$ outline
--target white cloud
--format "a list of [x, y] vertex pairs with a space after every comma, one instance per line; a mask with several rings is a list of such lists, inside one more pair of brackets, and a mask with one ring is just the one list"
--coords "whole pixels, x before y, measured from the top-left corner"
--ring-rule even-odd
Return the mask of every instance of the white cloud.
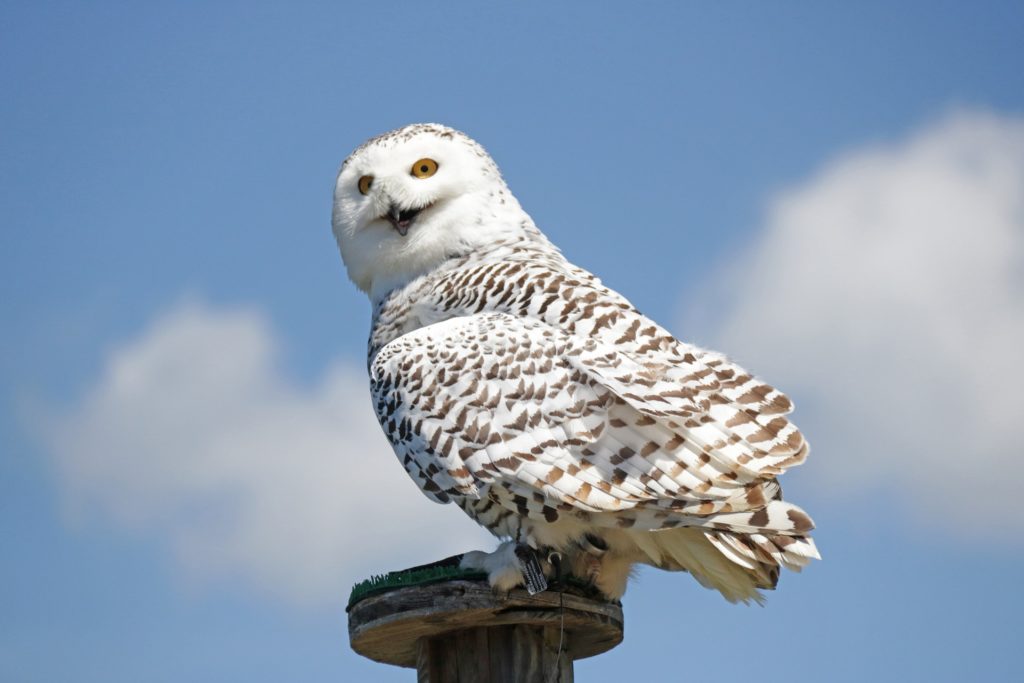
[[806, 475], [817, 478], [825, 493], [863, 499], [882, 490], [893, 497], [884, 504], [907, 510], [925, 525], [989, 537], [1008, 531], [1016, 539], [1024, 519], [1016, 468], [1023, 460], [1018, 430], [1024, 414], [1024, 124], [1024, 120], [963, 111], [925, 128], [905, 141], [844, 154], [800, 186], [780, 195], [756, 244], [714, 277], [706, 289], [713, 304], [693, 308], [681, 331], [713, 330], [710, 341], [799, 398], [797, 419], [814, 437]]
[[47, 425], [44, 434], [58, 464], [69, 508], [76, 517], [98, 518], [164, 539], [191, 576], [242, 582], [297, 604], [330, 604], [346, 600], [352, 582], [380, 571], [429, 561], [494, 542], [455, 506], [439, 506], [427, 500], [407, 477], [386, 442], [372, 413], [364, 369], [338, 361], [314, 387], [301, 387], [288, 379], [274, 362], [278, 343], [268, 321], [256, 311], [218, 311], [192, 301], [167, 312], [140, 336], [121, 345], [110, 356], [96, 384], [71, 412]]

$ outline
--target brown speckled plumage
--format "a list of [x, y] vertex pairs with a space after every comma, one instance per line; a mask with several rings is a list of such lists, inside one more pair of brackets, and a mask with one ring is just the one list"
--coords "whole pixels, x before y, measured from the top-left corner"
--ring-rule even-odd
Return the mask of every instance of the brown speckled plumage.
[[[440, 503], [453, 502], [497, 536], [568, 554], [576, 571], [588, 573], [610, 595], [622, 594], [630, 566], [636, 561], [688, 572], [733, 600], [761, 599], [756, 588], [774, 588], [780, 565], [797, 570], [816, 557], [809, 516], [783, 499], [776, 476], [807, 458], [808, 445], [788, 417], [791, 401], [721, 355], [681, 342], [587, 272], [569, 263], [522, 212], [482, 147], [450, 129], [430, 125], [406, 128], [368, 141], [351, 156], [360, 159], [378, 147], [381, 154], [400, 154], [403, 146], [436, 139], [444, 156], [443, 142], [466, 145], [490, 183], [478, 203], [429, 267], [419, 267], [375, 298], [368, 364], [374, 408], [404, 468], [426, 494]], [[336, 228], [344, 255], [347, 224], [337, 227], [347, 205], [336, 204]], [[498, 571], [481, 558], [497, 586], [515, 568]], [[486, 237], [477, 241], [472, 226], [499, 226], [479, 229]], [[432, 229], [428, 218], [417, 229]], [[347, 179], [343, 167], [338, 192]]]

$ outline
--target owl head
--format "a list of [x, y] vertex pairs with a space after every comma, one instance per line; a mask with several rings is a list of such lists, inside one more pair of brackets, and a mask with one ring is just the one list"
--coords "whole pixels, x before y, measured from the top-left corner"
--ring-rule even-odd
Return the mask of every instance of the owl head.
[[435, 124], [414, 124], [374, 137], [356, 149], [342, 165], [335, 185], [332, 225], [350, 279], [375, 301], [392, 289], [430, 271], [451, 258], [473, 252], [522, 231], [523, 212], [505, 184], [495, 163], [481, 146], [459, 131]]

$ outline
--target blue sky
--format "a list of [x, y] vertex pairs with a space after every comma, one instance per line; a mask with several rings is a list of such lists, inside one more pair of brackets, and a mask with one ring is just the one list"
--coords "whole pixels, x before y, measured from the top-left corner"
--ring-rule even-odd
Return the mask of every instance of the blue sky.
[[370, 307], [345, 276], [328, 224], [334, 173], [348, 152], [370, 135], [414, 121], [438, 121], [467, 131], [492, 153], [524, 207], [564, 252], [681, 336], [734, 355], [797, 399], [796, 419], [812, 440], [811, 460], [784, 480], [788, 495], [814, 514], [824, 561], [783, 580], [764, 608], [732, 607], [685, 576], [643, 571], [626, 595], [627, 640], [611, 654], [576, 665], [581, 681], [638, 675], [726, 680], [750, 673], [764, 680], [945, 680], [1009, 678], [1022, 607], [1023, 507], [1015, 486], [1024, 318], [1024, 12], [1019, 3], [695, 4], [605, 5], [360, 3], [37, 3], [0, 7], [0, 292], [0, 539], [0, 679], [14, 681], [410, 680], [411, 673], [367, 663], [348, 651], [343, 604], [350, 581], [371, 571], [415, 564], [482, 541], [460, 511], [430, 505], [410, 486], [381, 500], [402, 475], [369, 417], [362, 370]]

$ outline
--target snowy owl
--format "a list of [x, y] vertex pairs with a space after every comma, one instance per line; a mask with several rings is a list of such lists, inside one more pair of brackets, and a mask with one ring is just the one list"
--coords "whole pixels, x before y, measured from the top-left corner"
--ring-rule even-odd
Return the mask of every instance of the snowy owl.
[[335, 183], [332, 225], [349, 277], [370, 298], [373, 314], [367, 355], [372, 399], [381, 426], [408, 474], [434, 502], [455, 504], [501, 540], [495, 552], [473, 551], [462, 556], [462, 566], [485, 571], [495, 589], [506, 590], [560, 570], [588, 579], [611, 599], [622, 595], [634, 564], [687, 572], [731, 601], [762, 601], [761, 589], [775, 588], [781, 566], [797, 571], [819, 556], [810, 536], [814, 523], [802, 509], [784, 500], [776, 476], [805, 460], [809, 445], [788, 418], [791, 400], [720, 354], [681, 342], [590, 273], [570, 263], [539, 230], [508, 189], [495, 163], [480, 145], [461, 132], [436, 124], [415, 124], [369, 139], [345, 160]]

